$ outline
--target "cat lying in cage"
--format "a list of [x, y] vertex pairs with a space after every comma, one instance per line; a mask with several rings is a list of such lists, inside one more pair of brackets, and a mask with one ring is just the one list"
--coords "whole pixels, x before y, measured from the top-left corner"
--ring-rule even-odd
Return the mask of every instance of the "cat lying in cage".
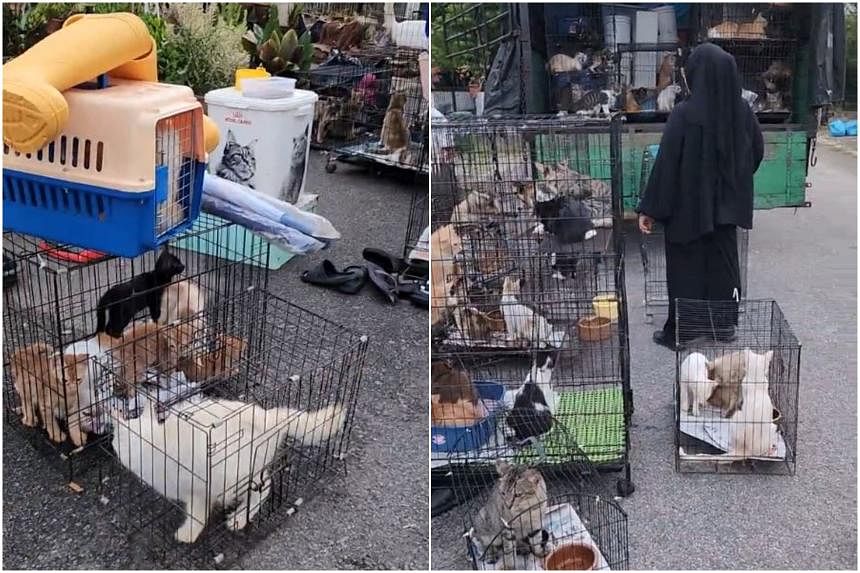
[[544, 529], [544, 518], [548, 505], [547, 487], [543, 476], [538, 469], [514, 465], [498, 459], [495, 466], [499, 477], [485, 504], [481, 508], [471, 528], [464, 534], [475, 546], [480, 559], [489, 564], [495, 564], [501, 557], [503, 569], [516, 569], [516, 553], [530, 553], [539, 558], [545, 557], [550, 551], [549, 533]]
[[164, 290], [174, 277], [185, 271], [185, 265], [165, 246], [162, 250], [152, 271], [145, 272], [124, 283], [116, 285], [107, 290], [100, 298], [97, 305], [97, 324], [96, 333], [104, 332], [113, 337], [119, 337], [138, 312], [147, 308], [153, 321], [159, 321]]
[[[127, 420], [121, 411], [112, 408], [111, 415], [114, 431], [112, 446], [123, 466], [164, 497], [184, 504], [186, 517], [173, 536], [181, 543], [194, 543], [205, 528], [214, 508], [219, 505], [226, 509], [226, 527], [234, 531], [242, 530], [258, 513], [271, 492], [271, 477], [267, 468], [272, 464], [287, 438], [294, 439], [301, 448], [319, 446], [341, 433], [346, 417], [346, 409], [340, 405], [332, 405], [312, 412], [286, 407], [264, 408], [255, 404], [209, 397], [175, 406], [160, 424], [154, 403], [146, 401], [141, 416]], [[211, 440], [222, 445], [214, 454], [209, 447]], [[262, 480], [257, 488], [249, 485], [257, 479]]]

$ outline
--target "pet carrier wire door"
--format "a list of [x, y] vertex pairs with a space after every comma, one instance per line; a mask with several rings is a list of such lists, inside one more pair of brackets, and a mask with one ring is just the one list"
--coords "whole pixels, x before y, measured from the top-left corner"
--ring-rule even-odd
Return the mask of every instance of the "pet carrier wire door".
[[[620, 193], [620, 122], [569, 118], [512, 117], [443, 123], [433, 129], [453, 147], [434, 153], [433, 228], [431, 239], [433, 358], [454, 371], [435, 383], [432, 457], [438, 465], [458, 458], [449, 451], [454, 439], [449, 427], [472, 428], [473, 441], [466, 456], [508, 445], [514, 430], [510, 411], [515, 409], [519, 387], [539, 376], [543, 382], [546, 403], [558, 423], [557, 431], [570, 432], [591, 460], [602, 468], [626, 471], [618, 490], [629, 494], [628, 425], [632, 409], [629, 375], [628, 325], [621, 236]], [[538, 433], [548, 452], [549, 464], [563, 460], [567, 452], [553, 446], [556, 435], [549, 424]], [[450, 176], [442, 181], [435, 174]], [[508, 457], [517, 455], [510, 447]]]
[[[655, 310], [667, 307], [669, 302], [667, 286], [665, 250], [665, 235], [661, 224], [655, 223], [650, 234], [640, 233], [639, 245], [644, 277], [644, 301], [646, 322], [650, 323], [653, 319]], [[749, 239], [749, 230], [738, 227], [738, 250], [740, 278], [740, 297], [745, 299], [747, 290]], [[640, 183], [640, 197], [646, 188], [659, 145], [650, 145], [644, 150], [643, 154]]]
[[798, 423], [798, 404], [801, 346], [777, 303], [771, 300], [713, 301], [678, 299], [676, 311], [676, 341], [684, 345], [676, 354], [675, 413], [675, 471], [688, 472], [793, 474], [795, 470]]
[[[5, 288], [3, 314], [4, 413], [7, 424], [23, 432], [28, 441], [45, 450], [47, 458], [57, 462], [70, 480], [90, 467], [83, 455], [96, 451], [95, 445], [105, 439], [106, 429], [94, 426], [91, 418], [85, 428], [84, 444], [78, 435], [68, 436], [68, 421], [92, 412], [92, 401], [98, 402], [101, 394], [90, 379], [76, 387], [70, 386], [74, 369], [67, 367], [55, 381], [51, 394], [54, 407], [66, 416], [48, 416], [37, 421], [35, 428], [26, 427], [32, 420], [24, 418], [22, 394], [29, 403], [33, 390], [19, 391], [15, 384], [27, 378], [45, 379], [49, 371], [47, 359], [34, 362], [36, 345], [45, 345], [51, 352], [62, 348], [73, 354], [92, 351], [87, 341], [94, 341], [97, 321], [97, 303], [106, 291], [154, 268], [160, 252], [150, 251], [132, 259], [87, 256], [92, 254], [55, 247], [37, 238], [16, 233], [4, 233], [3, 256], [16, 268], [17, 282]], [[268, 243], [252, 235], [239, 242], [230, 240], [235, 234], [235, 226], [207, 215], [199, 217], [195, 229], [173, 238], [168, 244], [169, 252], [180, 260], [185, 270], [171, 280], [174, 284], [189, 282], [197, 287], [206, 305], [213, 307], [211, 313], [221, 312], [220, 320], [230, 320], [235, 309], [218, 303], [248, 289], [264, 289], [267, 284]], [[194, 242], [201, 252], [187, 251], [176, 246], [184, 241]], [[60, 425], [59, 431], [50, 423], [57, 418]], [[12, 366], [16, 361], [20, 366], [17, 371]], [[42, 428], [53, 432], [47, 436]]]
[[[199, 214], [204, 169], [203, 128], [202, 109], [188, 87], [144, 82], [112, 80], [112, 84], [101, 89], [74, 88], [63, 93], [69, 105], [69, 119], [61, 135], [37, 152], [23, 154], [4, 144], [3, 189], [3, 225], [5, 229], [120, 256], [134, 257], [160, 245], [190, 226]], [[126, 126], [120, 137], [115, 126]]]
[[494, 465], [488, 467], [483, 460], [465, 460], [453, 470], [453, 489], [458, 500], [468, 555], [475, 570], [512, 569], [528, 570], [541, 569], [626, 569], [628, 564], [627, 515], [612, 497], [602, 490], [596, 470], [572, 440], [568, 439], [569, 458], [563, 464], [551, 465], [541, 464], [537, 459], [509, 461], [498, 458]]

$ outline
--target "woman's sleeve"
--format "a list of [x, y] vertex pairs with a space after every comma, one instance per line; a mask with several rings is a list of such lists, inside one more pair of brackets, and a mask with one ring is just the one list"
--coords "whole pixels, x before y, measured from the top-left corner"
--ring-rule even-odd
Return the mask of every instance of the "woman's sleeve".
[[653, 167], [645, 190], [636, 209], [637, 213], [648, 215], [656, 220], [663, 221], [672, 216], [675, 196], [679, 189], [680, 174], [684, 135], [684, 123], [682, 109], [676, 108], [667, 121], [661, 140], [657, 157]]
[[755, 173], [763, 160], [764, 148], [763, 135], [758, 121], [754, 113], [751, 113], [752, 121], [751, 120], [752, 128], [752, 144], [754, 164], [753, 174]]

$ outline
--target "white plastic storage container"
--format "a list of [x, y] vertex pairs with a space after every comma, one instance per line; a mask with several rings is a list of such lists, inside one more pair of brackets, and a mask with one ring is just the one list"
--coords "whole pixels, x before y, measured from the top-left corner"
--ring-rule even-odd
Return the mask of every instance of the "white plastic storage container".
[[209, 169], [211, 173], [251, 187], [269, 195], [294, 204], [304, 188], [315, 104], [318, 98], [315, 93], [304, 90], [294, 90], [290, 96], [276, 99], [247, 98], [237, 89], [230, 87], [209, 92], [205, 97], [209, 117], [215, 121], [220, 129], [221, 141], [209, 158]]

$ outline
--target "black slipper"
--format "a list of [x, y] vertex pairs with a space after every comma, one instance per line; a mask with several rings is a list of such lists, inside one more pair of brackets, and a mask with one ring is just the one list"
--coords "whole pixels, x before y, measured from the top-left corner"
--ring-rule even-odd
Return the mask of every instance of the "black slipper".
[[334, 289], [347, 294], [355, 294], [360, 291], [366, 282], [368, 277], [368, 270], [362, 266], [348, 266], [342, 271], [338, 271], [334, 265], [330, 260], [326, 259], [319, 265], [310, 270], [304, 271], [301, 276], [301, 280], [308, 283]]
[[367, 261], [376, 265], [386, 272], [393, 275], [399, 274], [404, 269], [406, 265], [404, 260], [381, 249], [371, 248], [365, 248], [363, 251], [363, 258]]
[[367, 268], [370, 279], [379, 292], [383, 294], [391, 305], [396, 304], [398, 297], [398, 286], [397, 279], [392, 275], [379, 266], [371, 262], [367, 262]]
[[683, 345], [676, 345], [674, 339], [666, 334], [664, 330], [658, 330], [653, 333], [652, 338], [655, 343], [668, 349], [674, 351], [683, 350]]

